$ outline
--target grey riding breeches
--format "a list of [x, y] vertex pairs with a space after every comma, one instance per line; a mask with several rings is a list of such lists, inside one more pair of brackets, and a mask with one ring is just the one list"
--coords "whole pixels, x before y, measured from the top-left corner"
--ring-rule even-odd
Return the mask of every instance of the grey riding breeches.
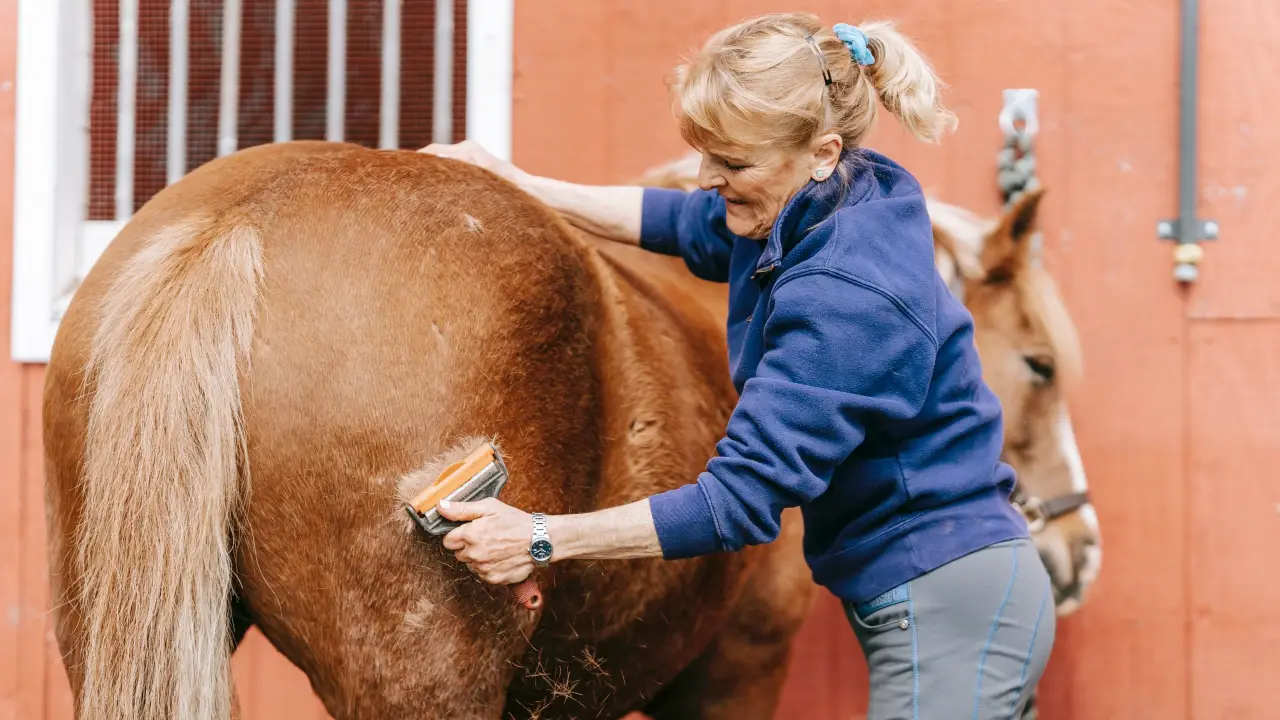
[[870, 699], [867, 720], [985, 720], [1019, 718], [1046, 666], [1055, 635], [1056, 617], [1049, 577], [1030, 539], [1001, 542], [960, 558], [860, 605], [845, 604], [845, 610], [864, 652], [870, 672]]

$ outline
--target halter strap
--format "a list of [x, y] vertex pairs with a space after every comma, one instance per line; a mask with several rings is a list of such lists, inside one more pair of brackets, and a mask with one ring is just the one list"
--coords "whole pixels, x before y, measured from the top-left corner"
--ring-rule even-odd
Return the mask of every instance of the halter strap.
[[1032, 496], [1022, 496], [1014, 500], [1012, 504], [1024, 515], [1032, 533], [1037, 533], [1050, 521], [1079, 509], [1090, 502], [1089, 493], [1086, 491], [1070, 493], [1047, 500]]

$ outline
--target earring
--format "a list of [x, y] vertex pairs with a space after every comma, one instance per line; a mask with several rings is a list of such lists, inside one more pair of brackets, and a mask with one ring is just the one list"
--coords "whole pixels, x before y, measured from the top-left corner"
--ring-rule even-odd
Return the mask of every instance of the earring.
[[815, 179], [819, 180], [823, 180], [826, 175], [827, 170], [819, 168], [815, 172]]

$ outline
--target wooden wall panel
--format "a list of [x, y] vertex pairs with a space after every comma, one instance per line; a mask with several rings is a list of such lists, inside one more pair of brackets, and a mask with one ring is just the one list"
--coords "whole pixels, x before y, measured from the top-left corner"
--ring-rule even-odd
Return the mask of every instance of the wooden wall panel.
[[[1192, 676], [1188, 711], [1191, 718], [1246, 720], [1277, 717], [1276, 701], [1269, 689], [1276, 679], [1280, 645], [1280, 576], [1275, 571], [1280, 538], [1280, 419], [1276, 411], [1277, 390], [1280, 386], [1280, 317], [1268, 320], [1192, 322], [1188, 335], [1188, 375], [1201, 381], [1188, 384], [1188, 537], [1190, 652]], [[1245, 287], [1239, 294], [1247, 297], [1253, 287]]]
[[307, 677], [277, 652], [256, 628], [248, 633], [233, 659], [233, 670], [238, 698], [246, 720], [269, 720], [288, 717], [292, 720], [326, 720], [329, 715], [311, 689]]
[[1206, 244], [1201, 279], [1189, 297], [1189, 314], [1199, 318], [1247, 318], [1280, 317], [1280, 243], [1275, 242], [1275, 200], [1280, 194], [1280, 177], [1275, 164], [1280, 155], [1280, 123], [1275, 122], [1278, 105], [1275, 72], [1280, 65], [1280, 45], [1255, 39], [1274, 36], [1280, 25], [1280, 4], [1270, 0], [1202, 3], [1201, 86], [1198, 113], [1200, 124], [1200, 217], [1218, 221], [1221, 239]]
[[575, 0], [547, 0], [532, 6], [527, 3], [516, 3], [513, 72], [513, 156], [531, 172], [547, 172], [553, 168], [564, 179], [579, 182], [602, 182], [610, 177], [609, 152], [600, 130], [605, 124], [604, 85], [608, 80], [607, 69], [614, 55], [606, 43], [604, 21], [609, 2], [580, 3]]
[[21, 548], [21, 572], [22, 590], [18, 608], [19, 612], [18, 635], [21, 657], [19, 665], [17, 705], [19, 718], [38, 718], [46, 716], [46, 694], [47, 666], [41, 660], [46, 650], [45, 638], [52, 632], [51, 616], [46, 612], [49, 606], [48, 571], [45, 548], [45, 517], [43, 483], [43, 449], [40, 412], [44, 373], [43, 366], [22, 367], [23, 384], [22, 397], [23, 417], [20, 480], [21, 523], [18, 527], [18, 543]]
[[14, 173], [14, 104], [15, 100], [17, 0], [0, 0], [0, 346], [5, 353], [0, 359], [0, 720], [13, 720], [19, 717], [18, 699], [21, 664], [30, 660], [19, 644], [22, 594], [21, 560], [23, 549], [20, 536], [22, 499], [21, 472], [23, 415], [22, 400], [22, 368], [9, 361], [13, 264], [12, 244]]
[[1168, 248], [1151, 237], [1150, 222], [1168, 212], [1175, 191], [1177, 18], [1173, 5], [1147, 0], [1074, 4], [1064, 18], [1070, 40], [1063, 57], [1068, 84], [1060, 104], [1067, 163], [1066, 185], [1052, 203], [1064, 209], [1059, 232], [1070, 239], [1068, 304], [1080, 329], [1085, 352], [1086, 380], [1073, 397], [1077, 432], [1101, 519], [1104, 553], [1102, 576], [1080, 616], [1069, 620], [1054, 664], [1070, 666], [1062, 694], [1052, 698], [1064, 717], [1185, 717], [1188, 670], [1185, 631], [1185, 535], [1182, 450], [1183, 426], [1182, 307], [1169, 275]]

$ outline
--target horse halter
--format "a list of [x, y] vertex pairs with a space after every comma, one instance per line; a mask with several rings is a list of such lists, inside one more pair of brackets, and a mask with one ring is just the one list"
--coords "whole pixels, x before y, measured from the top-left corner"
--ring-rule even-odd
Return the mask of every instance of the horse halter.
[[1045, 500], [1025, 493], [1018, 485], [1015, 489], [1011, 504], [1022, 513], [1028, 524], [1030, 532], [1034, 534], [1042, 531], [1048, 522], [1078, 510], [1091, 501], [1088, 491], [1068, 493]]

